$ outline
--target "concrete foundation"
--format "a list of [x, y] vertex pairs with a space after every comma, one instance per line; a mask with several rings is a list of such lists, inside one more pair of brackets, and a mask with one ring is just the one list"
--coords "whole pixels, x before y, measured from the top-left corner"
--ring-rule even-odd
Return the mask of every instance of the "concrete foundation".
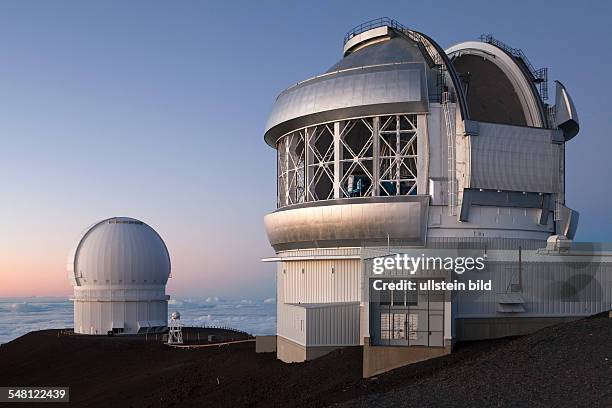
[[336, 346], [318, 346], [306, 347], [281, 336], [277, 336], [277, 358], [286, 363], [302, 362], [320, 357], [332, 351], [342, 347]]
[[277, 340], [275, 335], [269, 335], [267, 336], [256, 336], [256, 353], [271, 353], [277, 351]]
[[445, 347], [434, 347], [412, 346], [408, 347], [402, 346], [370, 346], [369, 338], [365, 338], [363, 350], [363, 377], [367, 378], [410, 364], [450, 354], [451, 350], [450, 345]]

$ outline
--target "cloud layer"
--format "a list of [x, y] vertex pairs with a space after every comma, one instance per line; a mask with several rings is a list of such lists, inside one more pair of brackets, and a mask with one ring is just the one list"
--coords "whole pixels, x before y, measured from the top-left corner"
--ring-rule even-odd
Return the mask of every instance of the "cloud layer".
[[[204, 298], [170, 299], [168, 307], [169, 315], [174, 311], [180, 311], [183, 325], [194, 326], [212, 326], [229, 327], [245, 331], [255, 335], [272, 334], [276, 333], [276, 313], [275, 298], [270, 298], [263, 301], [247, 299], [235, 300], [223, 300], [216, 296]], [[73, 326], [73, 307], [72, 302], [64, 298], [0, 298], [0, 343], [8, 342], [31, 331], [47, 329], [67, 328]]]

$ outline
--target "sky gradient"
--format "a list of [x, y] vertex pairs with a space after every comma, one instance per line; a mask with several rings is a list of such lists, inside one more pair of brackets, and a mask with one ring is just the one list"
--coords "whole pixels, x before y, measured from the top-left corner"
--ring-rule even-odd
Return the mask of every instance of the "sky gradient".
[[126, 215], [146, 221], [162, 235], [172, 255], [173, 270], [167, 292], [174, 295], [267, 298], [274, 295], [274, 265], [260, 263], [260, 259], [273, 253], [266, 239], [262, 218], [275, 207], [275, 152], [263, 142], [263, 128], [276, 94], [289, 85], [325, 71], [340, 58], [343, 35], [353, 26], [375, 17], [388, 16], [431, 36], [444, 47], [489, 33], [513, 46], [522, 48], [536, 67], [549, 66], [549, 80], [560, 79], [572, 94], [581, 122], [581, 133], [567, 145], [567, 204], [581, 213], [578, 241], [612, 241], [610, 206], [612, 159], [609, 69], [612, 65], [610, 16], [612, 8], [608, 3], [555, 2], [553, 8], [541, 2], [439, 2], [310, 1], [306, 2], [140, 2], [2, 1], [0, 11], [0, 296], [67, 296], [72, 292], [66, 273], [67, 254], [85, 227], [103, 218]]

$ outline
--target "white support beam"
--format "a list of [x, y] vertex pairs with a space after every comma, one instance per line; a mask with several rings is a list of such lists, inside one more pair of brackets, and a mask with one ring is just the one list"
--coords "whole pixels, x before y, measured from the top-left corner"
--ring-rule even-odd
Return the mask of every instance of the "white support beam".
[[377, 116], [373, 118], [373, 158], [373, 183], [372, 196], [379, 196], [380, 194], [380, 133], [380, 117]]
[[334, 169], [333, 192], [333, 197], [337, 199], [341, 198], [340, 191], [340, 180], [342, 179], [341, 170], [342, 149], [341, 138], [341, 122], [334, 122], [334, 132], [333, 136], [334, 150]]
[[427, 126], [427, 115], [422, 114], [417, 116], [417, 156], [418, 154], [417, 163], [417, 194], [428, 194], [429, 178], [429, 140]]
[[311, 147], [314, 132], [316, 132], [316, 127], [312, 128], [305, 128], [305, 139], [304, 143], [305, 149], [305, 197], [304, 201], [311, 201], [312, 199], [310, 190], [313, 177], [313, 173], [314, 156], [312, 152], [312, 145]]
[[396, 123], [395, 140], [395, 161], [394, 159], [395, 167], [395, 172], [396, 194], [400, 196], [401, 184], [401, 161], [402, 163], [401, 154], [401, 126], [400, 115], [396, 115], [395, 118]]
[[285, 136], [285, 166], [284, 170], [285, 174], [285, 205], [291, 204], [290, 197], [290, 180], [289, 182], [290, 174], [289, 170], [290, 168], [290, 143], [289, 136]]

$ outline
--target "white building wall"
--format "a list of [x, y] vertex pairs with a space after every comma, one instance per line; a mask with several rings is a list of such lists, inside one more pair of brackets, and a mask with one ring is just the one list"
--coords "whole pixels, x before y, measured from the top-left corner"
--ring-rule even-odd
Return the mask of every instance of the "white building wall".
[[279, 302], [277, 306], [277, 334], [294, 342], [304, 346], [306, 345], [306, 311], [304, 308], [288, 304], [281, 303]]
[[360, 260], [354, 259], [340, 259], [338, 260], [312, 260], [283, 262], [280, 264], [277, 284], [282, 290], [284, 303], [323, 303], [360, 301]]
[[101, 301], [93, 300], [87, 301], [74, 299], [74, 327], [75, 333], [84, 334], [94, 334], [105, 335], [114, 328], [123, 328], [123, 333], [130, 334], [136, 334], [140, 328], [165, 326], [167, 321], [167, 301]]
[[437, 103], [429, 103], [430, 112], [427, 116], [427, 129], [429, 145], [429, 157], [428, 176], [431, 178], [443, 178], [447, 177], [447, 152], [446, 131], [441, 105]]
[[[352, 345], [359, 344], [359, 301], [361, 297], [361, 261], [357, 259], [311, 259], [279, 262], [277, 272], [277, 335], [281, 336], [303, 345]], [[318, 308], [305, 307], [306, 305], [325, 304], [326, 307]], [[355, 302], [349, 306], [346, 302]]]
[[595, 262], [582, 265], [580, 263], [544, 262], [545, 256], [541, 262], [523, 262], [521, 276], [522, 285], [519, 294], [524, 300], [523, 306], [526, 312], [514, 313], [500, 313], [497, 309], [500, 297], [509, 291], [510, 284], [519, 284], [518, 262], [487, 262], [485, 270], [476, 274], [456, 275], [459, 282], [473, 279], [492, 280], [492, 291], [466, 291], [456, 292], [454, 298], [456, 305], [456, 318], [505, 317], [509, 316], [522, 317], [586, 316], [612, 309], [612, 264]]
[[116, 327], [125, 327], [126, 318], [125, 317], [125, 306], [122, 304], [114, 302], [111, 303], [112, 313], [112, 324]]

